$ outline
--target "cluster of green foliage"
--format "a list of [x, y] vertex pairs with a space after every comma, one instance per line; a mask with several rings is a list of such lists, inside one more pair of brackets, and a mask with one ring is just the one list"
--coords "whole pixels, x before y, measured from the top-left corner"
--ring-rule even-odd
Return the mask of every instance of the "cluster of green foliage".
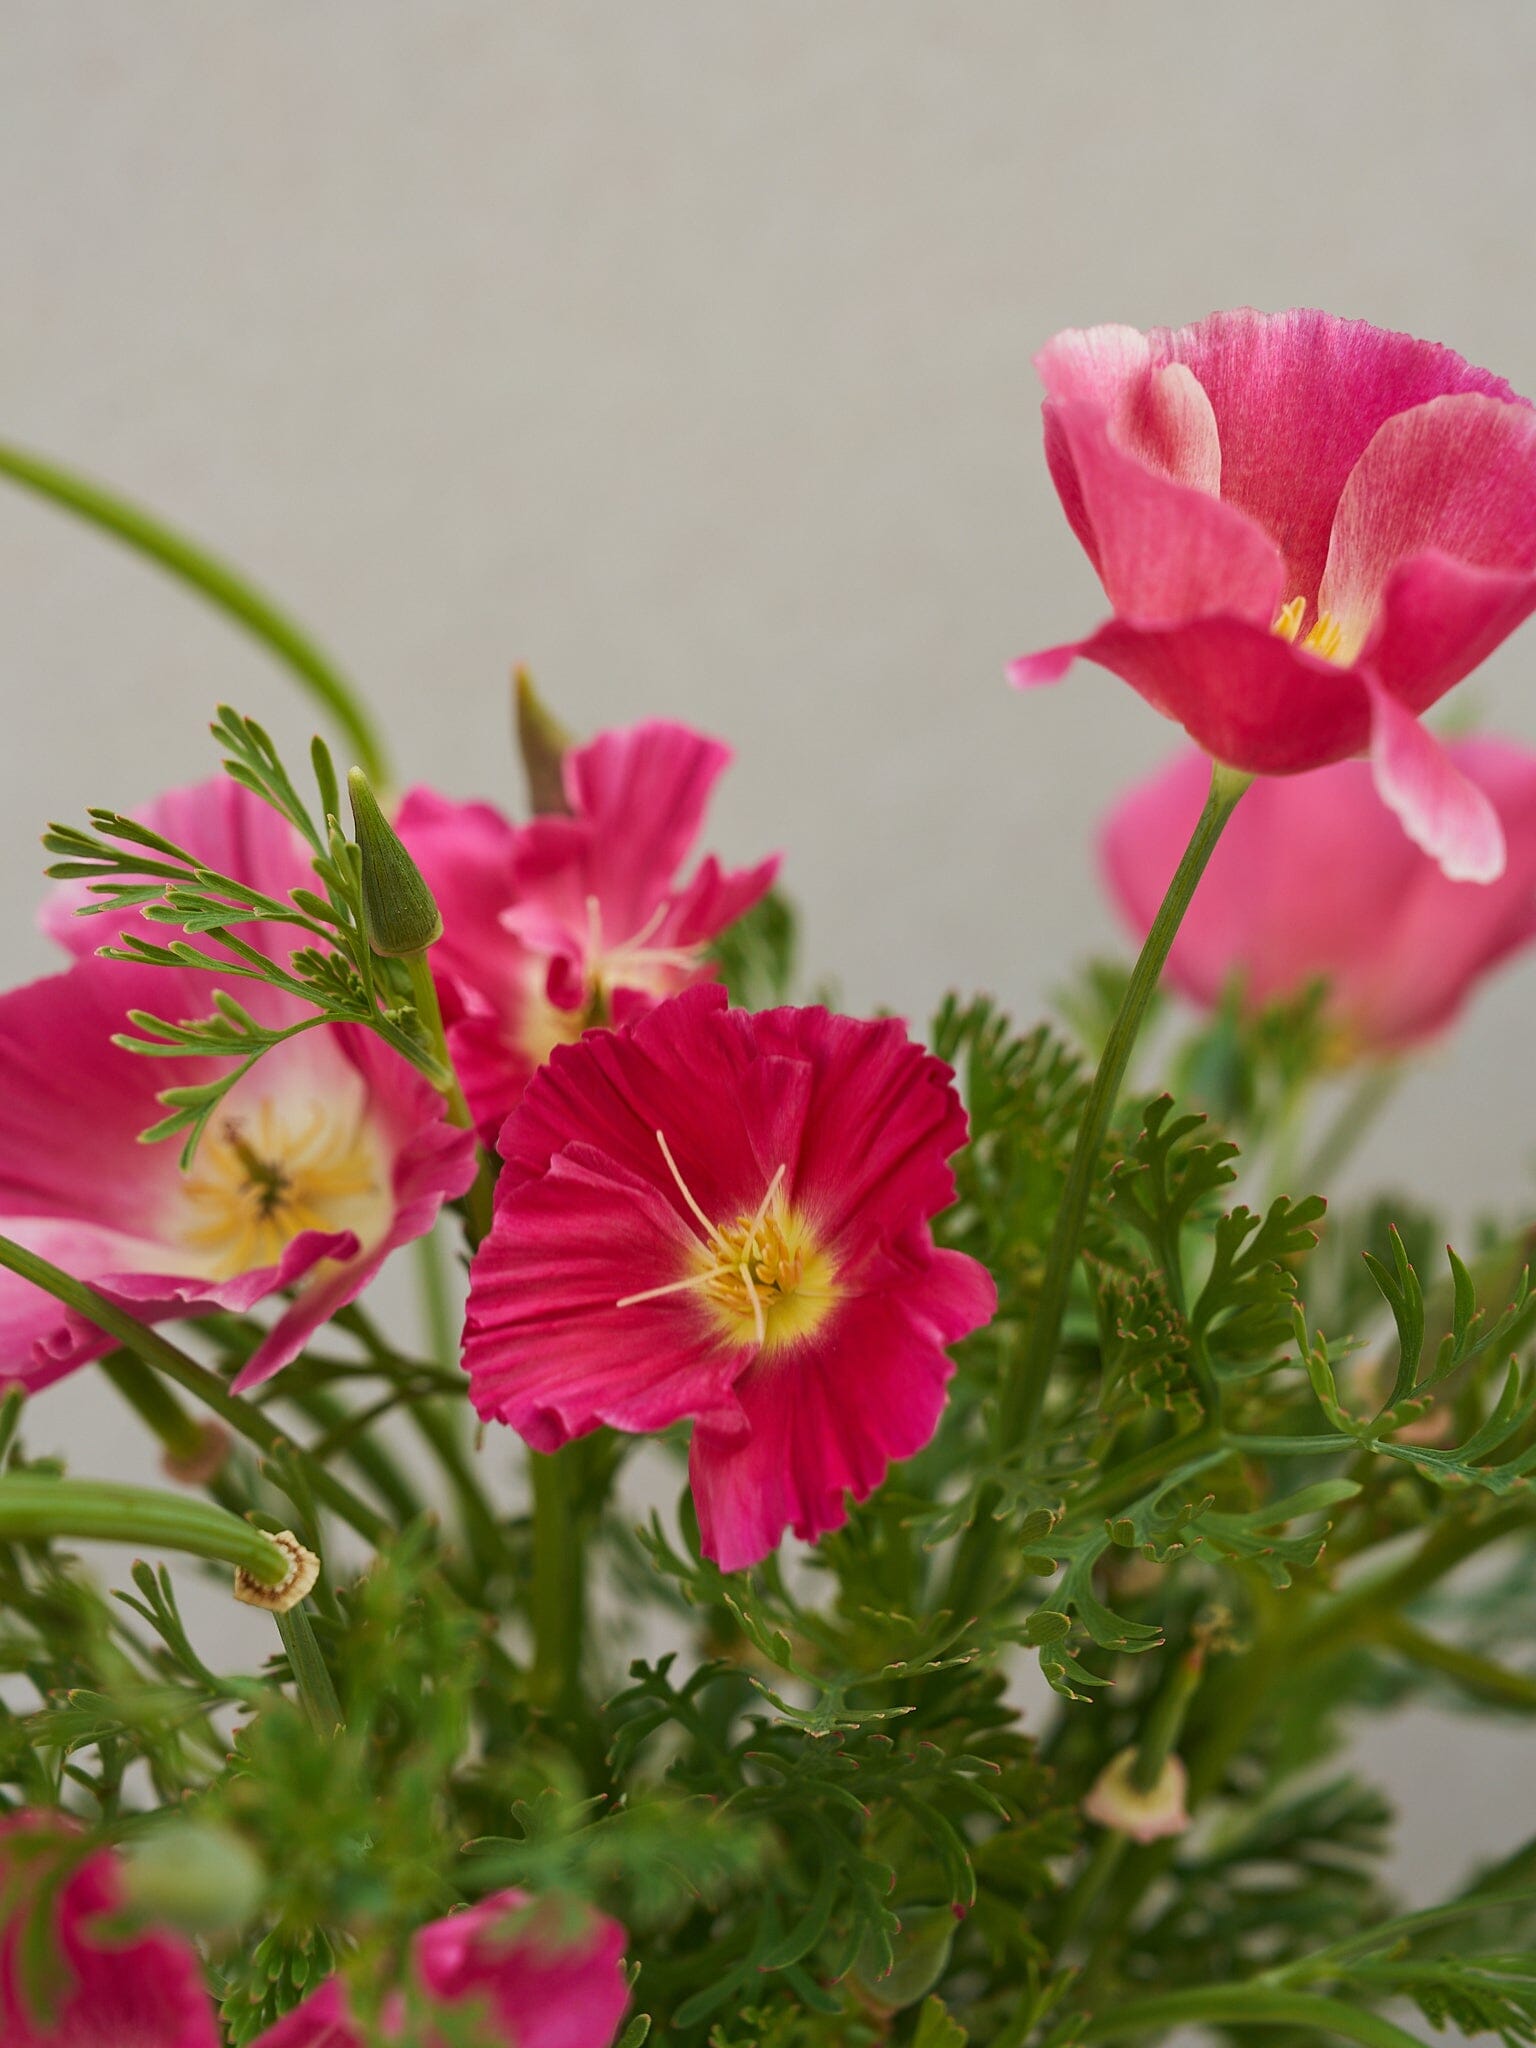
[[[1536, 1714], [1536, 1374], [1516, 1361], [1536, 1319], [1515, 1235], [1485, 1228], [1472, 1259], [1434, 1263], [1432, 1221], [1404, 1203], [1339, 1215], [1276, 1186], [1324, 1056], [1315, 1001], [1253, 1021], [1231, 1006], [1170, 1056], [1181, 1097], [1127, 1095], [1104, 1145], [1043, 1415], [1020, 1444], [1001, 1431], [1002, 1391], [1021, 1367], [1088, 1091], [1085, 1062], [1120, 986], [1097, 969], [1065, 1006], [1079, 1042], [1045, 1024], [1022, 1034], [988, 999], [946, 1002], [929, 1037], [960, 1075], [972, 1129], [940, 1236], [996, 1275], [999, 1314], [961, 1348], [939, 1435], [813, 1552], [728, 1577], [702, 1556], [681, 1471], [676, 1514], [636, 1514], [631, 1441], [604, 1435], [530, 1463], [527, 1491], [506, 1498], [470, 1434], [452, 1353], [418, 1357], [352, 1307], [281, 1376], [242, 1399], [229, 1386], [262, 1335], [252, 1316], [199, 1323], [195, 1358], [116, 1311], [107, 1376], [177, 1451], [198, 1439], [188, 1393], [235, 1432], [236, 1448], [205, 1484], [217, 1504], [314, 1547], [325, 1569], [254, 1674], [211, 1671], [188, 1635], [168, 1572], [142, 1563], [112, 1599], [47, 1531], [0, 1544], [0, 1795], [9, 1807], [64, 1806], [135, 1855], [196, 1832], [245, 1884], [198, 1923], [232, 2048], [241, 2048], [336, 1967], [366, 2019], [398, 1984], [418, 1925], [504, 1885], [597, 1903], [630, 1929], [637, 2044], [648, 2028], [681, 2048], [1059, 2048], [1197, 2023], [1390, 2045], [1410, 2039], [1380, 2009], [1410, 2003], [1434, 2026], [1536, 2041], [1536, 1837], [1494, 1869], [1455, 1874], [1442, 1904], [1403, 1914], [1382, 1873], [1392, 1814], [1344, 1754], [1360, 1718], [1419, 1696], [1506, 1718]], [[318, 886], [274, 902], [113, 812], [49, 836], [63, 873], [181, 933], [129, 953], [302, 994], [315, 1018], [371, 1027], [442, 1086], [450, 1080], [404, 969], [369, 950], [357, 850], [337, 824], [337, 777], [317, 741], [318, 812], [303, 801], [263, 731], [226, 711], [215, 728], [231, 771], [309, 839]], [[1122, 1752], [1183, 1760], [1194, 1826], [1145, 1846], [1083, 1817], [1084, 1797]], [[145, 1055], [220, 1054], [232, 1080], [293, 1029], [268, 1031], [220, 985], [203, 1020], [133, 1019]], [[717, 962], [738, 1001], [783, 1001], [793, 981], [794, 919], [772, 896], [721, 942]], [[229, 1082], [166, 1091], [165, 1135], [193, 1146]], [[281, 966], [238, 934], [252, 919], [293, 929], [298, 950]], [[26, 1458], [10, 1404], [0, 1481], [61, 1477]], [[389, 1424], [414, 1429], [437, 1477], [426, 1487]], [[468, 1244], [483, 1218], [483, 1187], [451, 1219]]]

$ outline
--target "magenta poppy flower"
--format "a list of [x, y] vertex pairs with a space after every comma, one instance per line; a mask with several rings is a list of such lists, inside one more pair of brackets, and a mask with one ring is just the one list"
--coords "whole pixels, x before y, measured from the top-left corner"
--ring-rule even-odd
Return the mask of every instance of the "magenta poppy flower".
[[[66, 972], [0, 995], [0, 1229], [150, 1322], [220, 1308], [243, 1312], [275, 1292], [294, 1296], [235, 1384], [255, 1386], [294, 1358], [314, 1329], [362, 1291], [394, 1248], [430, 1229], [444, 1201], [465, 1191], [475, 1172], [473, 1137], [447, 1124], [442, 1097], [405, 1061], [364, 1028], [321, 1025], [266, 1053], [228, 1095], [185, 1172], [174, 1143], [142, 1144], [138, 1136], [164, 1115], [156, 1092], [228, 1072], [228, 1061], [146, 1058], [113, 1045], [133, 1008], [176, 1019], [207, 1014], [216, 974], [86, 958]], [[223, 780], [164, 798], [144, 819], [223, 871], [279, 896], [310, 872], [299, 842], [263, 803]], [[30, 1283], [0, 1272], [0, 1376], [36, 1389], [110, 1348], [111, 1341]], [[70, 918], [78, 892], [61, 892], [44, 917], [70, 945], [98, 943], [124, 928], [164, 933], [129, 916]], [[260, 1023], [283, 1026], [314, 1015], [301, 1000], [251, 981], [229, 984]], [[281, 925], [241, 927], [251, 943], [284, 956], [292, 941]]]
[[123, 1906], [119, 1865], [112, 1851], [90, 1853], [63, 1877], [47, 1909], [51, 1922], [41, 1943], [27, 1920], [38, 1907], [40, 1892], [74, 1848], [67, 1823], [50, 1814], [29, 1812], [0, 1819], [0, 2039], [7, 2048], [186, 2048], [218, 2048], [219, 2036], [197, 1953], [188, 1940], [163, 1930], [129, 1930], [116, 1920]]
[[934, 1247], [928, 1221], [954, 1198], [948, 1158], [965, 1141], [965, 1118], [948, 1068], [908, 1040], [898, 1021], [861, 1022], [816, 1008], [731, 1012], [720, 989], [700, 986], [613, 1032], [594, 1032], [553, 1054], [503, 1128], [495, 1221], [473, 1264], [464, 1357], [475, 1407], [546, 1452], [601, 1425], [643, 1433], [695, 1418], [689, 1470], [705, 1552], [732, 1571], [767, 1556], [788, 1526], [809, 1541], [846, 1520], [846, 1494], [865, 1499], [893, 1460], [915, 1454], [934, 1434], [952, 1367], [945, 1348], [985, 1322], [996, 1308], [993, 1281], [973, 1259]]
[[616, 1022], [709, 975], [706, 947], [765, 893], [778, 870], [777, 855], [749, 869], [726, 871], [710, 856], [682, 883], [677, 870], [698, 838], [713, 785], [732, 758], [729, 748], [682, 725], [654, 721], [599, 736], [565, 754], [563, 772], [569, 815], [545, 815], [517, 827], [488, 804], [458, 804], [420, 787], [406, 794], [395, 823], [437, 898], [445, 930], [432, 958], [443, 981], [454, 1060], [477, 1123], [489, 1142], [530, 1078], [557, 1044], [573, 1042], [593, 1022]]
[[1066, 513], [1100, 577], [1115, 615], [1086, 639], [1020, 659], [1010, 672], [1020, 685], [1057, 680], [1080, 654], [1117, 674], [1221, 763], [1260, 775], [1290, 775], [1368, 751], [1377, 788], [1412, 838], [1454, 878], [1487, 881], [1499, 873], [1504, 853], [1495, 809], [1418, 720], [1536, 608], [1536, 412], [1503, 381], [1438, 345], [1311, 310], [1265, 315], [1244, 308], [1174, 331], [1108, 326], [1059, 334], [1036, 359], [1045, 385], [1046, 456]]
[[[1235, 980], [1249, 1008], [1296, 996], [1321, 980], [1340, 1053], [1390, 1053], [1447, 1028], [1480, 978], [1536, 936], [1536, 753], [1491, 738], [1450, 741], [1446, 750], [1457, 772], [1484, 795], [1500, 820], [1509, 855], [1502, 877], [1485, 887], [1452, 881], [1405, 838], [1373, 791], [1368, 764], [1354, 761], [1252, 787], [1225, 830], [1174, 942], [1167, 966], [1171, 980], [1195, 1002], [1212, 1008]], [[1101, 837], [1101, 859], [1108, 886], [1134, 935], [1144, 938], [1203, 804], [1209, 775], [1205, 757], [1191, 750], [1127, 793], [1109, 816]]]
[[[476, 2001], [495, 2031], [479, 2037], [507, 2048], [610, 2048], [630, 1997], [623, 1962], [625, 1931], [616, 1921], [591, 1911], [533, 1902], [521, 1891], [508, 1890], [421, 1929], [413, 1944], [413, 1962], [421, 1989], [445, 2007]], [[252, 2048], [370, 2048], [351, 2016], [343, 1987], [333, 1978], [255, 2042]], [[386, 2030], [403, 2025], [399, 2001], [385, 2019]]]

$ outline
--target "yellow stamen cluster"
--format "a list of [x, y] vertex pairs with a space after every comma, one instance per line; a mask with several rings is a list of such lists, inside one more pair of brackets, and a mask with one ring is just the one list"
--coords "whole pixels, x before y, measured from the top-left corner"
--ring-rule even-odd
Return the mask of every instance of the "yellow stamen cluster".
[[354, 1231], [366, 1246], [377, 1242], [387, 1228], [391, 1206], [388, 1170], [375, 1131], [363, 1118], [336, 1116], [323, 1101], [287, 1106], [265, 1099], [247, 1115], [233, 1116], [203, 1140], [181, 1188], [185, 1212], [178, 1236], [203, 1273], [220, 1279], [278, 1262], [285, 1246], [302, 1231]]
[[684, 1291], [697, 1291], [711, 1307], [728, 1341], [770, 1351], [809, 1335], [830, 1310], [838, 1294], [832, 1262], [818, 1246], [808, 1222], [790, 1208], [783, 1198], [784, 1166], [777, 1168], [755, 1214], [739, 1214], [730, 1225], [714, 1224], [696, 1200], [680, 1172], [663, 1133], [655, 1133], [667, 1168], [704, 1235], [692, 1254], [694, 1270], [681, 1278], [621, 1299], [616, 1305], [625, 1308]]
[[[1321, 612], [1300, 642], [1303, 648], [1325, 660], [1338, 662], [1346, 658], [1343, 652], [1344, 633], [1340, 621], [1328, 612]], [[1271, 630], [1288, 642], [1295, 643], [1306, 611], [1306, 598], [1299, 594], [1280, 609]]]

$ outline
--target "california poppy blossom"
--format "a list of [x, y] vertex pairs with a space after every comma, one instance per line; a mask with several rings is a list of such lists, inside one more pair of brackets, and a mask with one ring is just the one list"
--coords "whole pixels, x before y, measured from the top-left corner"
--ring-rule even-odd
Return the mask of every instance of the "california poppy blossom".
[[712, 788], [732, 757], [728, 747], [682, 725], [653, 721], [604, 734], [568, 751], [561, 764], [568, 810], [515, 825], [489, 804], [453, 802], [421, 787], [406, 793], [395, 825], [434, 891], [445, 927], [431, 958], [443, 988], [451, 1045], [463, 1087], [483, 1136], [493, 1142], [502, 1119], [555, 1045], [574, 1041], [588, 1025], [622, 1020], [710, 974], [705, 948], [765, 893], [778, 870], [777, 855], [746, 869], [726, 871], [709, 855], [686, 882], [677, 873], [700, 833]]
[[[311, 1332], [367, 1286], [392, 1249], [430, 1229], [444, 1201], [465, 1191], [475, 1172], [473, 1137], [447, 1124], [443, 1099], [410, 1064], [363, 1027], [320, 1025], [267, 1052], [230, 1091], [184, 1172], [174, 1143], [141, 1144], [140, 1134], [164, 1116], [156, 1092], [229, 1072], [227, 1059], [145, 1057], [112, 1044], [134, 1008], [175, 1019], [207, 1014], [216, 973], [92, 958], [0, 997], [0, 1230], [151, 1322], [218, 1308], [244, 1312], [266, 1297], [294, 1289], [294, 1296], [235, 1383], [255, 1386], [297, 1355]], [[302, 847], [285, 823], [249, 792], [223, 780], [166, 796], [143, 819], [216, 868], [280, 898], [310, 875]], [[39, 1388], [111, 1347], [111, 1340], [26, 1281], [0, 1272], [0, 1378]], [[44, 923], [69, 945], [100, 944], [131, 928], [166, 936], [133, 913], [76, 918], [80, 890], [63, 888], [49, 904]], [[280, 1027], [314, 1017], [302, 1000], [256, 982], [230, 983], [259, 1023]], [[286, 927], [257, 923], [241, 927], [248, 942], [282, 959], [293, 945]]]
[[[533, 1902], [521, 1891], [507, 1890], [420, 1929], [412, 1944], [412, 1962], [421, 1991], [446, 2009], [465, 2004], [484, 2017], [491, 2029], [475, 2037], [511, 2048], [610, 2048], [630, 1997], [623, 1962], [625, 1931], [617, 1922], [593, 1911]], [[368, 2048], [367, 2039], [352, 2018], [342, 1985], [333, 1977], [254, 2043], [252, 2048]], [[404, 2020], [396, 1999], [397, 2012], [385, 2014], [386, 2039]]]
[[[65, 1860], [79, 1855], [69, 1824], [48, 1813], [28, 1812], [0, 1819], [0, 2038], [8, 2048], [104, 2048], [104, 2044], [133, 2044], [133, 2048], [218, 2048], [219, 2035], [197, 1952], [184, 1937], [161, 1929], [130, 1931], [115, 1923], [124, 1905], [118, 1859], [110, 1850], [88, 1853], [69, 1870]], [[47, 1911], [50, 1925], [40, 1930], [27, 1924], [33, 1911]], [[49, 1882], [58, 1886], [44, 1905]]]
[[[1455, 770], [1486, 797], [1500, 821], [1509, 856], [1502, 877], [1485, 887], [1453, 881], [1405, 838], [1375, 793], [1367, 764], [1356, 760], [1253, 786], [1227, 826], [1169, 953], [1171, 981], [1200, 1006], [1213, 1007], [1235, 982], [1247, 1008], [1299, 996], [1315, 983], [1327, 983], [1326, 1012], [1340, 1057], [1390, 1054], [1447, 1028], [1481, 978], [1536, 937], [1536, 753], [1494, 738], [1449, 741], [1446, 751]], [[1119, 799], [1100, 836], [1101, 862], [1110, 891], [1135, 938], [1144, 938], [1200, 812], [1209, 778], [1205, 757], [1190, 749]]]
[[1065, 511], [1103, 584], [1115, 615], [1085, 639], [1022, 658], [1010, 671], [1018, 684], [1054, 681], [1081, 655], [1117, 673], [1220, 763], [1259, 775], [1290, 775], [1368, 751], [1376, 787], [1413, 839], [1455, 879], [1491, 880], [1504, 862], [1496, 810], [1418, 719], [1536, 609], [1536, 412], [1502, 380], [1435, 344], [1311, 310], [1268, 315], [1242, 308], [1176, 331], [1107, 326], [1059, 334], [1036, 359], [1044, 383], [1046, 455]]
[[950, 1069], [908, 1040], [898, 1021], [861, 1022], [816, 1008], [728, 1011], [723, 990], [701, 985], [614, 1032], [595, 1032], [553, 1053], [503, 1128], [495, 1221], [473, 1264], [464, 1356], [475, 1407], [546, 1452], [601, 1425], [643, 1433], [695, 1418], [689, 1470], [705, 1552], [732, 1571], [761, 1560], [790, 1528], [809, 1541], [845, 1521], [847, 1495], [867, 1497], [893, 1460], [916, 1453], [935, 1431], [952, 1367], [945, 1348], [990, 1318], [996, 1303], [992, 1280], [973, 1259], [934, 1246], [928, 1222], [953, 1199], [950, 1159], [967, 1128]]

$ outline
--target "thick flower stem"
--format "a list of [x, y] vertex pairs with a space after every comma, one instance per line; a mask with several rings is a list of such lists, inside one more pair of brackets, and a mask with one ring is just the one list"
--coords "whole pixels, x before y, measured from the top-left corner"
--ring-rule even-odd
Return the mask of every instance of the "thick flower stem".
[[51, 462], [0, 443], [0, 473], [116, 538], [189, 586], [267, 647], [337, 722], [372, 781], [382, 787], [390, 780], [383, 745], [357, 694], [322, 650], [273, 602], [232, 569], [143, 510]]
[[1110, 2010], [1091, 2016], [1073, 2038], [1083, 2044], [1114, 2041], [1156, 2031], [1160, 2033], [1183, 2024], [1297, 2028], [1362, 2044], [1360, 2048], [1418, 2048], [1414, 2036], [1381, 2016], [1355, 2004], [1319, 1995], [1293, 1992], [1260, 1984], [1196, 1987], [1141, 1999], [1117, 2000]]
[[127, 1348], [137, 1358], [201, 1400], [233, 1430], [265, 1452], [291, 1460], [302, 1471], [317, 1500], [350, 1525], [369, 1543], [378, 1546], [389, 1534], [388, 1522], [318, 1463], [310, 1459], [253, 1405], [230, 1393], [222, 1380], [106, 1297], [10, 1239], [0, 1235], [0, 1266], [35, 1284]]
[[434, 1054], [449, 1076], [449, 1082], [444, 1091], [449, 1122], [461, 1129], [471, 1128], [471, 1116], [453, 1067], [439, 1001], [427, 954], [423, 951], [402, 956], [409, 974], [413, 1001], [419, 1021], [429, 1037]]
[[279, 1587], [293, 1569], [290, 1557], [270, 1536], [213, 1504], [121, 1483], [9, 1473], [0, 1476], [0, 1540], [39, 1541], [61, 1536], [168, 1548], [242, 1568], [262, 1586]]
[[532, 1677], [533, 1696], [541, 1706], [561, 1713], [580, 1699], [580, 1668], [585, 1604], [584, 1567], [575, 1521], [570, 1450], [549, 1454], [529, 1450], [533, 1506], [533, 1579], [530, 1598], [535, 1650]]
[[307, 1612], [302, 1604], [275, 1617], [299, 1697], [316, 1732], [327, 1739], [337, 1734], [343, 1725], [341, 1707]]
[[1039, 1416], [1049, 1380], [1100, 1155], [1136, 1038], [1178, 928], [1225, 824], [1252, 777], [1215, 762], [1207, 801], [1137, 960], [1089, 1090], [1047, 1256], [1046, 1269], [1028, 1343], [1013, 1377], [1004, 1387], [999, 1412], [998, 1443], [1005, 1454], [1023, 1440]]

